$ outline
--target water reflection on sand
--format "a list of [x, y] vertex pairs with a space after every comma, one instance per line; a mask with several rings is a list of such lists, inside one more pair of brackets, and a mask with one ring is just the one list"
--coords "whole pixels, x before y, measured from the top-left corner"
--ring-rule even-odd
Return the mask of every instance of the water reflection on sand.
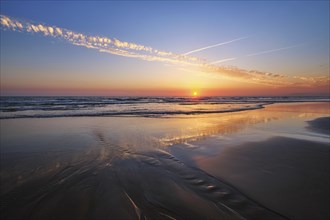
[[34, 119], [10, 119], [1, 121], [1, 212], [5, 218], [27, 218], [43, 219], [50, 216], [63, 219], [85, 219], [89, 218], [100, 219], [111, 216], [116, 219], [152, 218], [161, 219], [199, 219], [204, 218], [217, 219], [221, 218], [230, 219], [284, 219], [285, 217], [247, 197], [224, 180], [212, 177], [202, 170], [187, 165], [184, 161], [169, 153], [172, 145], [184, 143], [188, 154], [189, 143], [212, 136], [221, 137], [230, 137], [230, 140], [244, 142], [244, 132], [253, 133], [253, 129], [258, 128], [266, 132], [254, 132], [253, 139], [264, 138], [281, 129], [283, 133], [293, 133], [308, 136], [304, 122], [318, 117], [329, 115], [329, 103], [306, 103], [302, 104], [270, 105], [263, 109], [249, 111], [217, 114], [194, 115], [153, 118], [133, 117], [90, 117]]

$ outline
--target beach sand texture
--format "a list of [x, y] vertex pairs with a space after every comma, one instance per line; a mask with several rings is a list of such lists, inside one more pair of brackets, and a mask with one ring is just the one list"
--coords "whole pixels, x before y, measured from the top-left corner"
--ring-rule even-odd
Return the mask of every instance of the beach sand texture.
[[329, 103], [272, 104], [263, 109], [241, 112], [183, 117], [156, 118], [130, 117], [30, 119], [5, 119], [1, 123], [1, 219], [256, 219], [329, 219], [330, 191], [329, 152]]

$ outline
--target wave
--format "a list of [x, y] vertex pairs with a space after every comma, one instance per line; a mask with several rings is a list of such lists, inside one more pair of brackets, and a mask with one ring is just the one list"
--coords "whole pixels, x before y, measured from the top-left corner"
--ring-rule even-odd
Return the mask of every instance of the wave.
[[0, 97], [0, 119], [19, 118], [67, 117], [90, 116], [121, 116], [125, 115], [142, 116], [149, 116], [159, 117], [168, 115], [185, 114], [202, 114], [232, 112], [262, 108], [266, 104], [282, 102], [300, 102], [323, 101], [330, 101], [329, 97], [290, 97], [286, 96], [276, 97], [200, 97], [196, 98], [188, 97], [107, 97], [100, 96], [96, 97]]

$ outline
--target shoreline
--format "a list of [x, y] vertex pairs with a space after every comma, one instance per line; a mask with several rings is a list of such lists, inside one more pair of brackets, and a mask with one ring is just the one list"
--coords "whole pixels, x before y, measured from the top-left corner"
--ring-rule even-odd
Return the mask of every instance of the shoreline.
[[[88, 117], [134, 117], [157, 118], [162, 118], [176, 116], [193, 116], [204, 115], [229, 113], [249, 111], [261, 109], [265, 108], [266, 106], [279, 105], [301, 104], [305, 104], [309, 103], [313, 104], [318, 103], [328, 103], [330, 107], [330, 101], [314, 101], [308, 100], [310, 101], [296, 101], [278, 102], [260, 103], [254, 107], [242, 108], [226, 110], [199, 110], [186, 112], [182, 111], [171, 111], [165, 112], [167, 111], [161, 112], [156, 111], [154, 112], [147, 112], [143, 111], [139, 112], [118, 112], [83, 114], [72, 114], [64, 115], [66, 114], [58, 115], [39, 115], [33, 116], [35, 115], [29, 116], [25, 115], [19, 116], [12, 116], [4, 117], [0, 116], [0, 120], [14, 119], [43, 118], [65, 118]], [[215, 105], [230, 104], [232, 103], [206, 103], [209, 105]], [[190, 104], [191, 105], [200, 105], [195, 103]], [[244, 104], [239, 102], [234, 104]], [[255, 102], [250, 102], [249, 105]]]
[[[313, 219], [324, 220], [329, 216], [327, 210], [328, 200], [329, 173], [325, 164], [329, 163], [329, 147], [325, 144], [309, 140], [307, 135], [313, 135], [306, 129], [307, 121], [322, 117], [329, 117], [327, 103], [303, 103], [290, 105], [270, 105], [265, 108], [251, 111], [189, 117], [148, 118], [142, 117], [85, 117], [7, 120], [2, 121], [1, 146], [1, 209], [4, 219], [20, 218], [43, 219], [50, 215], [60, 219], [87, 218], [98, 219], [107, 217], [132, 219], [141, 218], [172, 219], [220, 219], [288, 219], [297, 220], [315, 213], [320, 213]], [[300, 134], [306, 139], [291, 138], [290, 134]], [[309, 198], [313, 200], [313, 206], [309, 208], [310, 202]]]

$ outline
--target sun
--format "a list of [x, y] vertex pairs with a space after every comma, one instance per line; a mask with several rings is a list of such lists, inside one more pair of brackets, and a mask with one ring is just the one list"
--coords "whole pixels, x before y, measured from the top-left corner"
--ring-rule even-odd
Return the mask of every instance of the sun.
[[194, 95], [195, 97], [198, 95], [197, 91], [194, 91], [193, 93], [193, 97]]

